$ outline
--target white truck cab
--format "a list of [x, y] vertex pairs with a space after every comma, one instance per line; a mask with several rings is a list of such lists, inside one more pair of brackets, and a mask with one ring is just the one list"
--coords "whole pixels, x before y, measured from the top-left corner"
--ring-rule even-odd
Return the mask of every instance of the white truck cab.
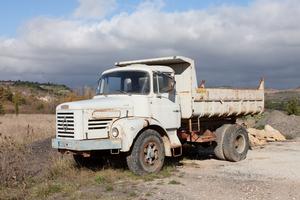
[[157, 172], [162, 168], [165, 156], [181, 156], [183, 143], [205, 144], [215, 145], [215, 155], [220, 159], [238, 161], [245, 158], [248, 150], [248, 135], [243, 127], [235, 124], [236, 117], [243, 115], [261, 113], [264, 108], [264, 90], [262, 81], [258, 89], [237, 90], [233, 89], [206, 89], [203, 84], [198, 89], [194, 63], [192, 59], [180, 56], [169, 57], [130, 61], [116, 63], [117, 67], [104, 71], [99, 80], [96, 96], [89, 100], [73, 102], [67, 102], [57, 106], [56, 113], [57, 124], [56, 129], [56, 138], [52, 140], [52, 146], [62, 152], [70, 152], [74, 154], [74, 158], [77, 163], [82, 164], [93, 156], [92, 152], [109, 150], [111, 154], [125, 154], [129, 169], [138, 174]]

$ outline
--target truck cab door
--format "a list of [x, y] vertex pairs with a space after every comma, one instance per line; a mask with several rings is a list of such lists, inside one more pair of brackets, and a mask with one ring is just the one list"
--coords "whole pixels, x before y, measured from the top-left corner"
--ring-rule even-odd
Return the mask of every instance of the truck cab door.
[[180, 127], [180, 119], [181, 115], [180, 110], [180, 106], [176, 101], [175, 80], [171, 75], [172, 74], [155, 72], [153, 75], [153, 89], [154, 95], [152, 98], [150, 106], [151, 108], [152, 117], [158, 121], [163, 125], [165, 129], [176, 129]]

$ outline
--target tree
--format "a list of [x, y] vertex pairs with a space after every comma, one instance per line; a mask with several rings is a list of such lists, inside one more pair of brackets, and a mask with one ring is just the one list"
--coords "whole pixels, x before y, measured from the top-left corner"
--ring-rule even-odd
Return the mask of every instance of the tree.
[[20, 100], [20, 96], [18, 92], [17, 91], [13, 97], [13, 101], [15, 109], [15, 114], [18, 115], [19, 113], [19, 108]]

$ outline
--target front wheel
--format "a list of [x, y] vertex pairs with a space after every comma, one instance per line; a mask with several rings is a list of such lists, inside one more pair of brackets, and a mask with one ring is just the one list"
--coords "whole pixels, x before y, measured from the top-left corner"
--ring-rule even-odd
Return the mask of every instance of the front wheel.
[[129, 169], [136, 174], [141, 175], [149, 173], [154, 173], [160, 171], [164, 163], [165, 154], [163, 142], [161, 138], [161, 137], [157, 131], [149, 129], [147, 129], [139, 135], [137, 139], [133, 145], [132, 149], [130, 153], [126, 158]]

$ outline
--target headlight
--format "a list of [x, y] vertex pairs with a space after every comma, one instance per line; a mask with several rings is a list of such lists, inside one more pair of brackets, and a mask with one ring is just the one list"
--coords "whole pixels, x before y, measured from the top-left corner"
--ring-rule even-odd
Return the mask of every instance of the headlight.
[[118, 137], [119, 133], [119, 132], [118, 128], [114, 127], [112, 130], [112, 136], [114, 137]]

